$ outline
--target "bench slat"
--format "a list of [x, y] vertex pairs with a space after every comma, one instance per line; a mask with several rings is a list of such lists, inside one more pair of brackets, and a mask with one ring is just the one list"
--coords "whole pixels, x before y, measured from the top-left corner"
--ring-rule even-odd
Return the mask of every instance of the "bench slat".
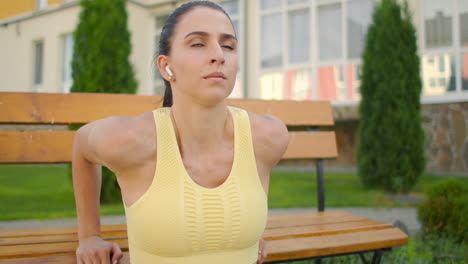
[[[317, 224], [332, 223], [350, 221], [356, 221], [366, 219], [362, 217], [353, 215], [343, 211], [326, 211], [324, 212], [311, 212], [298, 214], [278, 215], [269, 215], [267, 223], [267, 228], [276, 228], [286, 226], [297, 226], [311, 224]], [[8, 230], [0, 230], [0, 238], [30, 236], [58, 235], [67, 234], [77, 234], [77, 227], [50, 227], [48, 228], [18, 229]], [[127, 229], [125, 224], [120, 224], [116, 225], [101, 225], [101, 232], [116, 231], [126, 231]]]
[[[63, 263], [72, 264], [76, 264], [76, 256], [74, 255], [66, 255], [62, 256], [46, 256], [30, 258], [24, 258], [6, 259], [2, 259], [1, 262], [3, 264], [65, 264]], [[119, 262], [119, 264], [130, 264], [129, 253], [127, 252], [123, 252], [123, 257]]]
[[[0, 163], [64, 163], [71, 162], [73, 142], [75, 131], [38, 131], [28, 130], [24, 131], [2, 130], [0, 133], [0, 147], [9, 150], [0, 152]], [[283, 159], [312, 158], [333, 158], [337, 156], [337, 149], [335, 137], [335, 133], [331, 131], [324, 131], [322, 132], [290, 132], [290, 143]]]
[[[74, 254], [76, 249], [78, 246], [78, 242], [74, 241], [72, 242], [53, 243], [35, 244], [18, 245], [6, 246], [2, 246], [1, 254], [0, 259], [7, 258], [23, 258], [39, 256], [56, 255], [65, 255]], [[122, 251], [128, 251], [128, 243], [127, 239], [111, 239], [107, 241], [118, 243]]]
[[324, 212], [316, 212], [297, 214], [273, 215], [268, 217], [267, 224], [267, 228], [291, 227], [296, 226], [300, 226], [312, 224], [320, 225], [323, 224], [335, 223], [347, 221], [356, 221], [366, 219], [366, 218], [358, 216], [353, 215], [342, 211], [326, 211]]
[[283, 159], [306, 159], [310, 158], [314, 159], [323, 158], [336, 158], [338, 155], [337, 149], [336, 142], [335, 132], [331, 131], [324, 131], [322, 132], [289, 132], [290, 138], [288, 147], [286, 153], [284, 154]]
[[[135, 116], [162, 106], [162, 96], [150, 96], [119, 94], [73, 93], [68, 94], [46, 93], [24, 93], [0, 92], [0, 123], [35, 124], [82, 124], [113, 115], [130, 116]], [[227, 104], [251, 111], [258, 114], [271, 114], [276, 116], [288, 125], [298, 125], [332, 126], [334, 122], [330, 102], [304, 101], [290, 101], [239, 99], [228, 99]]]
[[0, 163], [62, 163], [71, 162], [74, 135], [75, 131], [0, 131], [0, 144], [3, 148], [9, 150], [0, 152]]
[[[387, 228], [391, 228], [392, 225], [366, 219], [365, 219], [363, 220], [359, 220], [345, 221], [336, 223], [324, 224], [319, 225], [315, 224], [309, 224], [300, 226], [273, 228], [267, 228], [264, 233], [263, 236], [265, 240], [275, 240], [287, 238], [324, 235], [360, 231]], [[0, 239], [0, 246], [18, 245], [52, 243], [73, 242], [78, 240], [77, 233], [71, 234], [52, 235], [9, 237]], [[116, 231], [102, 231], [102, 237], [106, 239], [123, 239], [127, 238], [127, 234], [126, 230], [120, 230]]]
[[288, 239], [267, 241], [266, 248], [268, 255], [266, 261], [275, 261], [297, 259], [339, 254], [362, 251], [372, 250], [397, 246], [407, 244], [408, 239], [407, 235], [397, 228], [384, 229], [358, 232], [330, 235], [323, 237], [317, 236]]
[[389, 228], [393, 226], [390, 224], [369, 220], [360, 220], [358, 221], [353, 221], [341, 223], [337, 223], [318, 225], [311, 225], [292, 227], [286, 227], [271, 229], [266, 229], [263, 236], [265, 240], [278, 240], [282, 239], [299, 237], [320, 236], [353, 232]]
[[[75, 232], [74, 234], [52, 235], [32, 236], [24, 237], [26, 236], [18, 237], [0, 238], [0, 246], [18, 245], [37, 244], [53, 243], [72, 242], [78, 241], [78, 236]], [[127, 233], [124, 229], [123, 231], [112, 231], [102, 232], [102, 237], [105, 239], [127, 239]]]
[[[4, 238], [13, 237], [30, 237], [37, 236], [54, 235], [73, 234], [77, 234], [77, 227], [76, 226], [72, 227], [54, 227], [44, 228], [22, 229], [0, 230], [0, 239]], [[126, 224], [119, 224], [117, 225], [101, 225], [101, 231], [104, 232], [122, 231], [126, 231]]]

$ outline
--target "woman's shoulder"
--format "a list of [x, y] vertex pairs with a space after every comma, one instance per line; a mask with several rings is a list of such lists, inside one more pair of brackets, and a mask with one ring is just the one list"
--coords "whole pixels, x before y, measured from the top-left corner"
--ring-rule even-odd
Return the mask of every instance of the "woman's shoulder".
[[154, 122], [151, 122], [152, 118], [152, 112], [147, 112], [135, 117], [119, 116], [112, 116], [91, 122], [81, 128], [77, 132], [77, 136], [86, 137], [87, 144], [98, 160], [105, 165], [109, 166], [115, 162], [124, 163], [130, 157], [140, 156], [150, 145], [147, 139], [152, 136], [155, 137], [154, 128]]
[[272, 115], [261, 115], [250, 112], [248, 112], [252, 131], [252, 136], [257, 157], [258, 156], [264, 157], [274, 163], [280, 160], [287, 148], [289, 141], [289, 134], [286, 125], [278, 118]]

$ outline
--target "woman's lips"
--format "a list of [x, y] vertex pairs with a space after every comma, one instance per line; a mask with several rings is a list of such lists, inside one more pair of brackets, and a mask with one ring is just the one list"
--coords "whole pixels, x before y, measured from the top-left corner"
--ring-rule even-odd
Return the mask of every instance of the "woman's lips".
[[205, 79], [209, 79], [216, 80], [226, 79], [225, 75], [223, 73], [219, 72], [215, 72], [211, 73], [202, 77]]

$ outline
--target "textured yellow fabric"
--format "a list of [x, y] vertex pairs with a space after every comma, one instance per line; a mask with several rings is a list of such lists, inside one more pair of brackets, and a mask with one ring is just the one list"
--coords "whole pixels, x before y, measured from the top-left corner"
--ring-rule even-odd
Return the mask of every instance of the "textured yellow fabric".
[[161, 108], [153, 111], [157, 129], [157, 154], [156, 169], [152, 183], [146, 192], [133, 204], [125, 208], [126, 213], [131, 264], [144, 264], [148, 263], [165, 264], [185, 263], [200, 264], [222, 263], [227, 264], [254, 264], [258, 257], [258, 242], [265, 228], [267, 217], [267, 198], [260, 181], [257, 171], [248, 114], [242, 109], [229, 107], [234, 123], [234, 158], [231, 171], [225, 182], [216, 188], [207, 188], [199, 185], [191, 179], [184, 167], [170, 116], [170, 108]]

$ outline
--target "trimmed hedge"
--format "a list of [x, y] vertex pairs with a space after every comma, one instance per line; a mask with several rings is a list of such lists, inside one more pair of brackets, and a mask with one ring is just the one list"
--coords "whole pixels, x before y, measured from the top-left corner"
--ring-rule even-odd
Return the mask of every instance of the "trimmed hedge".
[[426, 235], [447, 236], [454, 238], [458, 242], [468, 242], [468, 183], [462, 181], [455, 178], [446, 178], [428, 187], [426, 191], [427, 199], [420, 204], [418, 210], [418, 217], [422, 225], [422, 230]]
[[[80, 15], [80, 21], [74, 33], [74, 50], [72, 62], [72, 71], [73, 81], [72, 92], [114, 93], [120, 93], [135, 94], [137, 87], [137, 82], [134, 76], [134, 72], [129, 60], [131, 51], [130, 34], [127, 28], [127, 23], [126, 0], [82, 0], [80, 3], [82, 9]], [[121, 201], [121, 196], [119, 187], [117, 183], [115, 175], [106, 168], [102, 168], [102, 180], [101, 201], [110, 203]], [[77, 129], [76, 125], [75, 127], [70, 126], [71, 131]]]
[[373, 17], [373, 24], [369, 27], [363, 59], [363, 66], [361, 91], [359, 135], [360, 141], [358, 152], [358, 172], [365, 186], [380, 188], [391, 192], [402, 193], [410, 191], [422, 173], [425, 166], [424, 149], [424, 133], [422, 127], [420, 108], [421, 81], [420, 76], [420, 61], [417, 52], [417, 42], [416, 33], [407, 4], [401, 7], [396, 0], [382, 0], [375, 10]]

